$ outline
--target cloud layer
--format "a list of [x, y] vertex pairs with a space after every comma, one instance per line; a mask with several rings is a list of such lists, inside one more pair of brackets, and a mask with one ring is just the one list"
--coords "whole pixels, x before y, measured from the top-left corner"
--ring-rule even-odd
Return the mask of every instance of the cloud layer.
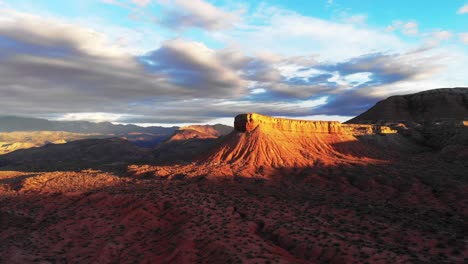
[[[205, 122], [212, 119], [230, 117], [243, 112], [258, 112], [272, 115], [297, 117], [321, 115], [353, 116], [362, 112], [379, 100], [394, 94], [433, 88], [448, 82], [439, 76], [447, 71], [448, 66], [464, 60], [463, 52], [453, 48], [448, 56], [440, 46], [442, 42], [451, 40], [453, 35], [457, 34], [461, 42], [468, 43], [465, 33], [454, 33], [446, 30], [438, 30], [424, 35], [436, 41], [431, 46], [415, 45], [404, 41], [391, 31], [397, 31], [410, 36], [423, 35], [416, 22], [395, 22], [392, 28], [371, 29], [363, 20], [354, 23], [335, 22], [301, 15], [287, 10], [261, 5], [246, 18], [236, 11], [226, 11], [205, 1], [130, 1], [105, 0], [106, 3], [125, 5], [131, 4], [143, 9], [158, 3], [163, 8], [157, 24], [177, 31], [192, 28], [202, 29], [213, 40], [225, 44], [215, 48], [199, 41], [177, 36], [165, 40], [140, 55], [130, 54], [122, 42], [95, 29], [59, 18], [38, 16], [7, 9], [0, 10], [0, 114], [13, 114], [68, 119], [106, 120], [124, 123], [182, 123]], [[449, 78], [458, 81], [453, 86], [459, 85], [464, 79]]]

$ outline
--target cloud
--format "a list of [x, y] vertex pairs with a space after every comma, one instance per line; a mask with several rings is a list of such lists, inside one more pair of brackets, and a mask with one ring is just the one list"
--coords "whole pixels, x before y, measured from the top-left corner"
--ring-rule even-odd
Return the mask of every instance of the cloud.
[[433, 47], [439, 45], [443, 42], [445, 42], [451, 39], [453, 36], [452, 32], [445, 30], [439, 30], [434, 32], [423, 34], [428, 37], [426, 42], [429, 47]]
[[[443, 56], [431, 55], [432, 50], [425, 49], [421, 49], [401, 54], [397, 54], [375, 53], [359, 56], [343, 62], [332, 64], [324, 63], [311, 67], [324, 73], [306, 79], [302, 79], [301, 85], [299, 90], [312, 90], [314, 96], [327, 95], [328, 97], [327, 103], [313, 110], [313, 114], [339, 115], [356, 115], [364, 111], [377, 101], [386, 97], [394, 92], [396, 88], [404, 84], [427, 80], [433, 77], [442, 70], [445, 66], [442, 61]], [[296, 92], [305, 92], [296, 90], [290, 89]], [[291, 78], [287, 81], [291, 84]], [[405, 89], [410, 90], [407, 86]]]
[[[236, 96], [243, 93], [243, 81], [220, 59], [221, 55], [200, 43], [176, 40], [166, 42], [163, 46], [141, 58], [132, 56], [101, 34], [90, 29], [56, 19], [46, 18], [10, 11], [1, 11], [0, 27], [0, 111], [6, 113], [29, 114], [40, 114], [94, 112], [112, 113], [131, 112], [136, 109], [150, 108], [152, 112], [161, 102], [173, 100], [183, 102], [191, 98], [219, 98]], [[145, 58], [145, 64], [140, 60]]]
[[408, 22], [403, 25], [402, 32], [406, 35], [410, 36], [414, 36], [418, 34], [419, 33], [418, 24], [416, 22], [412, 21]]
[[[94, 56], [118, 59], [123, 59], [127, 56], [126, 52], [117, 45], [109, 40], [104, 35], [90, 29], [80, 27], [55, 19], [44, 20], [37, 16], [16, 12], [9, 10], [0, 10], [0, 16], [4, 18], [0, 22], [0, 36], [16, 41], [25, 45], [38, 46], [52, 50], [66, 50], [77, 53], [85, 53]], [[44, 26], [41, 30], [37, 30], [38, 25]], [[55, 49], [59, 47], [62, 49]]]
[[347, 23], [356, 24], [363, 24], [367, 22], [368, 16], [364, 14], [358, 14], [356, 15], [352, 15], [343, 19], [343, 22]]
[[467, 14], [468, 12], [468, 4], [466, 4], [460, 8], [457, 12], [459, 14]]
[[229, 45], [235, 45], [252, 54], [263, 52], [268, 52], [289, 57], [297, 56], [310, 57], [314, 56], [316, 60], [328, 60], [337, 61], [382, 49], [400, 51], [407, 49], [408, 45], [391, 33], [369, 27], [365, 24], [346, 24], [340, 20], [335, 22], [314, 17], [305, 16], [295, 12], [265, 5], [261, 5], [240, 25], [231, 31], [221, 32], [212, 35], [216, 40]]
[[[69, 120], [75, 119], [106, 120], [122, 123], [190, 123], [230, 117], [243, 112], [253, 112], [281, 116], [344, 115], [348, 116], [358, 114], [379, 100], [391, 94], [411, 92], [451, 84], [463, 84], [466, 79], [461, 71], [466, 60], [465, 51], [452, 48], [447, 56], [443, 45], [424, 49], [413, 49], [394, 34], [362, 24], [347, 24], [303, 16], [296, 13], [264, 6], [246, 21], [230, 29], [207, 33], [219, 39], [225, 48], [214, 49], [201, 42], [180, 38], [158, 42], [147, 51], [130, 53], [129, 48], [116, 38], [103, 33], [91, 24], [72, 23], [60, 19], [36, 16], [7, 10], [0, 10], [0, 112]], [[449, 31], [437, 31], [426, 36], [443, 41], [451, 38]], [[181, 1], [164, 4], [175, 9]], [[444, 72], [444, 80], [438, 73], [446, 67], [452, 67]], [[196, 27], [211, 27], [204, 22]], [[207, 30], [222, 29], [225, 25]], [[189, 5], [197, 2], [183, 2]]]
[[461, 42], [468, 45], [468, 32], [464, 33], [459, 33], [458, 35], [460, 39]]
[[450, 31], [442, 30], [441, 31], [437, 31], [432, 33], [433, 37], [438, 40], [441, 41], [443, 41], [451, 39], [453, 35]]
[[349, 61], [328, 65], [322, 65], [317, 68], [332, 72], [337, 72], [342, 76], [365, 72], [370, 73], [370, 81], [363, 85], [390, 83], [406, 80], [415, 80], [427, 78], [436, 72], [440, 70], [441, 67], [438, 63], [438, 57], [434, 56], [426, 56], [427, 50], [422, 49], [402, 54], [393, 54], [377, 53], [369, 54], [350, 59]]
[[99, 0], [104, 3], [118, 6], [123, 7], [129, 7], [129, 3], [136, 5], [140, 7], [144, 7], [148, 5], [153, 1], [151, 0], [132, 0], [128, 1], [122, 0]]
[[411, 21], [403, 22], [405, 21], [395, 20], [397, 21], [393, 21], [392, 25], [389, 26], [385, 29], [389, 32], [397, 31], [398, 30], [405, 35], [410, 36], [415, 36], [419, 34], [419, 26], [417, 22], [415, 21]]
[[161, 23], [169, 28], [178, 29], [183, 29], [193, 27], [203, 28], [204, 29], [213, 31], [230, 28], [240, 21], [240, 14], [225, 11], [203, 0], [159, 0], [160, 4], [162, 4], [165, 9]]
[[145, 6], [149, 5], [152, 1], [153, 0], [132, 0], [133, 3], [139, 6]]
[[221, 60], [220, 55], [215, 51], [208, 48], [202, 43], [178, 39], [174, 39], [164, 43], [162, 47], [141, 58], [149, 71], [165, 74], [170, 82], [186, 88], [199, 91], [198, 96], [202, 96], [207, 97], [225, 95], [231, 96], [242, 94], [244, 85], [244, 82], [228, 64], [230, 58], [224, 58], [225, 61]]

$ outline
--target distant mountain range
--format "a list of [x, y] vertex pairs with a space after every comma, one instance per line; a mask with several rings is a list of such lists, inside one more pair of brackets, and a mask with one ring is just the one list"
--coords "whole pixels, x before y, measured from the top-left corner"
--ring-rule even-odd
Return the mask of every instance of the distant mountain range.
[[63, 131], [77, 133], [94, 133], [118, 135], [130, 133], [134, 132], [156, 134], [170, 135], [179, 128], [175, 126], [171, 127], [152, 126], [150, 127], [143, 127], [135, 125], [127, 125], [113, 124], [109, 122], [103, 122], [97, 123], [86, 121], [52, 121], [44, 119], [9, 116], [0, 116], [0, 132], [27, 131]]

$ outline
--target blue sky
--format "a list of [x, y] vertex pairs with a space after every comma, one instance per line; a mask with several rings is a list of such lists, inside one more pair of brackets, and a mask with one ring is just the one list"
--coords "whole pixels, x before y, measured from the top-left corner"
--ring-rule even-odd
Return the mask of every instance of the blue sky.
[[468, 1], [374, 1], [368, 0], [272, 1], [142, 0], [87, 0], [75, 1], [41, 0], [0, 1], [0, 114], [14, 114], [64, 120], [84, 120], [143, 124], [230, 123], [236, 114], [250, 112], [307, 119], [334, 119], [342, 121], [360, 113], [387, 96], [444, 87], [468, 86], [468, 77], [465, 73], [468, 56]]

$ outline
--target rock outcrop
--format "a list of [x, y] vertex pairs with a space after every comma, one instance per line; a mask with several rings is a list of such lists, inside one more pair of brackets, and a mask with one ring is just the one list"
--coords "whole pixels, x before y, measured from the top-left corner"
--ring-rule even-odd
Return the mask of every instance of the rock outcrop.
[[182, 141], [191, 139], [195, 138], [202, 139], [217, 138], [221, 136], [226, 135], [232, 132], [232, 127], [224, 125], [219, 124], [215, 125], [191, 125], [182, 127], [174, 132], [174, 134], [166, 142], [178, 141]]
[[383, 125], [379, 125], [357, 124], [341, 124], [342, 128], [348, 132], [355, 136], [377, 135], [395, 134], [399, 132], [398, 131], [388, 126]]
[[245, 114], [241, 114], [235, 117], [235, 123], [234, 121], [235, 130], [239, 132], [251, 132], [261, 125], [263, 131], [272, 130], [277, 130], [285, 132], [292, 132], [308, 134], [313, 133], [345, 134], [356, 136], [371, 135], [394, 134], [398, 132], [388, 126], [382, 125], [358, 124], [342, 124], [337, 121], [320, 121], [300, 120], [280, 118], [276, 118], [255, 113], [249, 113]]
[[409, 122], [424, 123], [442, 120], [468, 120], [468, 88], [447, 88], [445, 89], [438, 89], [425, 91], [413, 94], [393, 96], [379, 102], [374, 106], [360, 115], [346, 122], [352, 124], [373, 124], [389, 122]]
[[342, 133], [343, 131], [340, 122], [336, 121], [317, 121], [299, 120], [280, 118], [276, 118], [262, 115], [254, 113], [248, 113], [246, 114], [241, 114], [235, 117], [234, 127], [236, 131], [243, 132], [250, 132], [259, 126], [261, 126], [263, 130], [275, 130], [291, 132], [312, 133]]

